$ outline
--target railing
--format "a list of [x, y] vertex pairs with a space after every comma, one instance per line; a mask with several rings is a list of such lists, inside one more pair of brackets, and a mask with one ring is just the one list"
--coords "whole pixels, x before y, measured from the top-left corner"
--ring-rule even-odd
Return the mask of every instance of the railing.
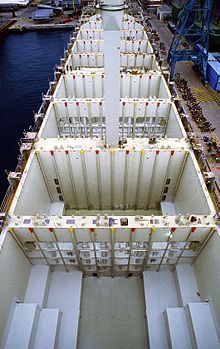
[[14, 195], [14, 191], [15, 191], [13, 187], [11, 186], [9, 186], [6, 192], [0, 207], [0, 212], [5, 212], [7, 213], [9, 209], [11, 202], [12, 199]]

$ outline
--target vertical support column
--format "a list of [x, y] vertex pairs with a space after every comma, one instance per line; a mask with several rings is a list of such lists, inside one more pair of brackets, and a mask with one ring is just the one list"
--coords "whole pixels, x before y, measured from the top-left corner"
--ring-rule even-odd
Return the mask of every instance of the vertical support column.
[[44, 180], [45, 185], [47, 189], [48, 194], [50, 198], [50, 201], [53, 202], [53, 198], [51, 193], [50, 188], [48, 183], [47, 178], [45, 174], [41, 160], [39, 155], [39, 151], [37, 150], [36, 149], [35, 154], [37, 158], [40, 169], [41, 172]]
[[80, 269], [83, 273], [84, 277], [86, 274], [85, 269], [82, 263], [78, 249], [77, 245], [77, 241], [76, 237], [75, 230], [74, 228], [69, 228], [71, 238], [72, 242], [72, 243], [76, 257], [78, 264], [78, 265]]
[[128, 179], [128, 162], [129, 150], [126, 150], [125, 155], [125, 163], [124, 180], [123, 197], [123, 209], [124, 211], [127, 207], [127, 195]]
[[90, 236], [93, 247], [94, 253], [95, 261], [97, 276], [99, 279], [100, 275], [99, 270], [99, 266], [97, 257], [96, 248], [95, 244], [96, 242], [94, 231], [94, 228], [90, 228]]
[[132, 249], [132, 245], [134, 238], [135, 228], [131, 228], [130, 234], [129, 247], [129, 255], [128, 259], [127, 274], [126, 272], [127, 276], [128, 277], [129, 277], [130, 271], [130, 267], [131, 259], [132, 251], [133, 247]]
[[86, 196], [88, 208], [89, 211], [91, 209], [91, 205], [89, 191], [88, 183], [87, 172], [85, 158], [84, 154], [84, 150], [82, 149], [81, 148], [80, 152], [82, 167], [84, 180]]
[[101, 174], [100, 157], [99, 150], [97, 150], [95, 151], [96, 155], [96, 165], [97, 181], [98, 189], [98, 193], [99, 207], [101, 211], [102, 209], [102, 187]]
[[140, 188], [142, 176], [143, 168], [143, 163], [145, 151], [143, 148], [141, 151], [140, 158], [140, 160], [138, 172], [138, 176], [136, 192], [134, 207], [135, 210], [137, 210], [139, 197], [140, 192]]
[[111, 277], [113, 278], [115, 275], [115, 235], [116, 229], [114, 228], [110, 228], [110, 232], [111, 248]]
[[149, 259], [153, 244], [153, 234], [156, 233], [156, 227], [153, 226], [151, 229], [151, 230], [147, 244], [147, 249], [145, 257], [143, 262], [142, 269], [141, 273], [143, 273], [148, 264]]
[[53, 228], [49, 228], [49, 232], [52, 234], [54, 241], [55, 244], [58, 252], [62, 261], [63, 264], [66, 271], [67, 272], [68, 272], [68, 268], [67, 267], [64, 259], [62, 255], [62, 253], [59, 246], [59, 242], [56, 236], [55, 232]]
[[167, 250], [168, 251], [170, 244], [170, 243], [172, 239], [174, 231], [175, 233], [176, 228], [171, 228], [171, 230], [166, 242], [167, 242], [167, 245], [161, 258], [161, 260], [158, 266], [157, 271], [158, 273], [160, 270], [160, 268], [166, 255]]
[[173, 272], [175, 269], [175, 268], [179, 262], [183, 254], [187, 247], [191, 234], [192, 233], [197, 229], [195, 228], [191, 228], [190, 231], [187, 236], [185, 242], [184, 246], [180, 253], [174, 266]]
[[151, 180], [148, 192], [146, 207], [146, 211], [147, 209], [148, 211], [151, 201], [153, 186], [155, 177], [156, 167], [157, 169], [158, 156], [160, 152], [160, 150], [156, 150], [154, 163], [153, 166]]
[[111, 161], [110, 159], [111, 163], [111, 210], [115, 209], [114, 208], [114, 197], [115, 189], [114, 191], [115, 175], [115, 159], [114, 154], [115, 152], [113, 148], [111, 151]]
[[34, 265], [30, 258], [29, 257], [27, 253], [23, 247], [22, 243], [20, 242], [13, 229], [14, 228], [10, 228], [9, 227], [8, 232], [10, 232], [16, 242], [25, 256], [28, 260], [32, 266]]
[[120, 34], [124, 5], [124, 0], [105, 0], [103, 4], [100, 5], [103, 24], [104, 52], [104, 60], [105, 82], [105, 107], [106, 129], [106, 143], [110, 146], [117, 146], [119, 138], [119, 121], [120, 99]]
[[210, 231], [207, 237], [202, 245], [201, 249], [200, 250], [197, 255], [193, 261], [192, 265], [194, 265], [194, 264], [198, 258], [205, 247], [208, 243], [212, 236], [216, 231], [216, 227], [212, 227], [210, 230]]
[[46, 263], [49, 267], [52, 272], [51, 266], [47, 257], [42, 248], [40, 244], [40, 242], [33, 228], [28, 228], [28, 230], [32, 235], [34, 238], [35, 243], [36, 243], [42, 255], [45, 260]]
[[75, 201], [75, 206], [78, 211], [79, 208], [78, 199], [77, 194], [75, 182], [74, 177], [72, 172], [72, 168], [71, 163], [69, 152], [67, 149], [65, 152], [66, 153], [67, 165], [70, 179], [72, 188], [74, 203]]
[[59, 185], [61, 192], [62, 197], [64, 202], [65, 202], [65, 196], [64, 194], [63, 187], [59, 173], [57, 162], [55, 156], [55, 154], [54, 150], [52, 150], [50, 151], [53, 167], [54, 167], [54, 171], [59, 182]]

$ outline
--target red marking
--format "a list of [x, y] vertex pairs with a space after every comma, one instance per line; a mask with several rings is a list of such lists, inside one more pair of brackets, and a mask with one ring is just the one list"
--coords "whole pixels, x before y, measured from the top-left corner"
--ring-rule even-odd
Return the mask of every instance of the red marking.
[[158, 150], [156, 150], [156, 155], [159, 155], [160, 151]]
[[79, 102], [76, 102], [76, 106], [79, 106]]
[[49, 228], [49, 230], [51, 233], [55, 230], [53, 228]]
[[55, 155], [54, 154], [54, 151], [52, 149], [50, 152], [51, 156]]
[[216, 170], [220, 170], [220, 167], [216, 167]]
[[94, 232], [94, 228], [90, 228], [90, 232]]
[[75, 75], [73, 75], [73, 79], [75, 79]]
[[97, 156], [99, 154], [99, 150], [98, 150], [95, 151]]
[[66, 155], [70, 154], [69, 153], [69, 151], [67, 150], [65, 150]]
[[126, 155], [130, 154], [129, 153], [129, 150], [126, 150]]
[[102, 102], [100, 102], [99, 105], [102, 106]]
[[171, 156], [175, 155], [174, 154], [174, 150], [171, 150]]
[[146, 102], [146, 106], [150, 105], [149, 104], [149, 102]]
[[29, 232], [32, 233], [33, 233], [33, 228], [28, 228]]
[[131, 228], [131, 232], [134, 233], [136, 229], [135, 228]]
[[196, 227], [192, 227], [191, 230], [192, 233], [194, 233], [196, 229]]
[[158, 108], [160, 106], [160, 102], [158, 102], [157, 105]]
[[177, 229], [173, 227], [172, 229], [171, 227], [171, 231], [174, 233], [176, 230]]
[[67, 107], [67, 102], [63, 103], [65, 104], [65, 107]]
[[127, 103], [123, 102], [123, 106], [125, 106], [125, 104]]

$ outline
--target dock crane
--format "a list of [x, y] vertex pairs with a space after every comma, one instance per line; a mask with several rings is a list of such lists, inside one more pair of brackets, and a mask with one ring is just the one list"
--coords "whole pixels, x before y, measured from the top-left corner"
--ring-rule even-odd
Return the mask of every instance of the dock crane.
[[170, 67], [171, 75], [171, 80], [174, 80], [175, 74], [175, 66], [177, 61], [193, 61], [203, 74], [203, 83], [206, 83], [207, 68], [209, 45], [209, 36], [211, 13], [211, 0], [188, 0], [180, 12], [176, 29], [168, 54], [167, 60]]

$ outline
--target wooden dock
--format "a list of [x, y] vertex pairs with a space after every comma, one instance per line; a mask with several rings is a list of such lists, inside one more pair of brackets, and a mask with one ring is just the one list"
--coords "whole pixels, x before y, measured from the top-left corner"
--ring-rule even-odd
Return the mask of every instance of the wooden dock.
[[49, 29], [53, 30], [62, 29], [62, 30], [67, 29], [74, 29], [75, 26], [72, 22], [71, 24], [69, 23], [60, 24], [56, 23], [50, 24], [33, 24], [26, 23], [28, 24], [17, 22], [9, 28], [9, 31], [12, 32], [32, 31], [41, 30], [49, 30]]
[[15, 20], [13, 19], [11, 20], [7, 20], [0, 22], [0, 35], [2, 34], [10, 28], [10, 26], [14, 24], [15, 22]]

